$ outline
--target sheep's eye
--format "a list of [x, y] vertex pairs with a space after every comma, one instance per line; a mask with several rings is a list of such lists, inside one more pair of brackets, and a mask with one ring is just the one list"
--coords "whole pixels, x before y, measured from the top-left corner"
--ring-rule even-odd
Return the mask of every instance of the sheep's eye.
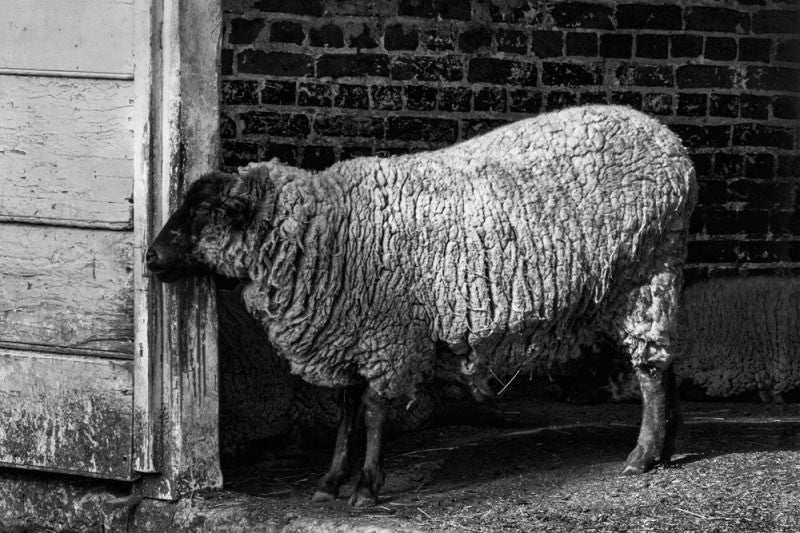
[[203, 229], [206, 225], [208, 221], [208, 214], [205, 209], [201, 209], [194, 212], [191, 220], [190, 227], [190, 234], [195, 238], [199, 237]]

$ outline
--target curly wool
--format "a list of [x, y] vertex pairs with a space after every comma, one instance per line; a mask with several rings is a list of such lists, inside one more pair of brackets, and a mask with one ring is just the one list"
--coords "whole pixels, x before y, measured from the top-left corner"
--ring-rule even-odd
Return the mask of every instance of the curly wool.
[[680, 379], [690, 379], [710, 396], [726, 397], [757, 390], [767, 397], [777, 396], [800, 387], [800, 280], [767, 276], [713, 280], [688, 287], [684, 294], [684, 327], [686, 334], [684, 354], [676, 364], [676, 373]]
[[[313, 174], [272, 161], [244, 169], [240, 186], [262, 205], [261, 220], [242, 235], [207, 253], [206, 260], [232, 274], [248, 274], [252, 280], [243, 292], [247, 308], [262, 321], [277, 349], [289, 360], [293, 372], [318, 385], [344, 386], [366, 379], [375, 391], [388, 397], [413, 396], [417, 384], [437, 372], [465, 362], [469, 372], [507, 374], [574, 354], [576, 343], [585, 342], [598, 330], [613, 331], [629, 348], [634, 364], [666, 366], [671, 361], [678, 287], [686, 251], [686, 231], [697, 193], [693, 168], [678, 138], [661, 124], [627, 107], [591, 106], [551, 113], [514, 123], [446, 149], [390, 158], [358, 158]], [[436, 345], [445, 346], [456, 362], [437, 354]]]

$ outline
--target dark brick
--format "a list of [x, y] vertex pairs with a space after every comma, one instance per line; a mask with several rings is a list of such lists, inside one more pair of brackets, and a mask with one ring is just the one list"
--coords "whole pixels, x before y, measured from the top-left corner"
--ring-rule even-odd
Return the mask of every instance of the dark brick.
[[719, 148], [728, 147], [731, 133], [731, 126], [727, 125], [722, 125], [706, 126], [690, 124], [673, 124], [669, 126], [676, 134], [680, 136], [687, 148]]
[[318, 47], [325, 47], [340, 48], [344, 46], [344, 39], [343, 30], [338, 26], [332, 23], [328, 23], [319, 27], [312, 27], [309, 31], [309, 42], [311, 46]]
[[797, 96], [778, 96], [773, 99], [773, 114], [775, 118], [792, 120], [796, 120], [800, 118], [800, 103]]
[[442, 87], [440, 93], [439, 110], [446, 111], [465, 112], [470, 111], [470, 104], [472, 95], [472, 91], [467, 87]]
[[456, 27], [442, 27], [429, 28], [424, 31], [421, 38], [425, 46], [426, 50], [435, 52], [455, 50], [456, 42]]
[[492, 22], [501, 22], [512, 23], [520, 21], [526, 21], [526, 11], [528, 7], [526, 3], [516, 6], [511, 5], [505, 2], [500, 5], [493, 3], [488, 4], [490, 18]]
[[735, 33], [749, 33], [750, 27], [750, 18], [748, 13], [724, 8], [706, 7], [690, 7], [686, 9], [685, 19], [686, 21], [686, 30], [695, 31], [701, 31]]
[[708, 99], [706, 94], [679, 94], [678, 97], [677, 114], [684, 116], [693, 116], [698, 117], [707, 115], [706, 114], [707, 101]]
[[349, 48], [356, 48], [357, 50], [366, 49], [373, 49], [378, 47], [379, 45], [377, 38], [373, 35], [373, 31], [368, 24], [362, 22], [360, 32], [356, 35], [351, 35], [348, 41]]
[[739, 202], [745, 202], [750, 208], [759, 209], [789, 209], [793, 207], [793, 196], [795, 185], [791, 183], [779, 182], [761, 182], [749, 180], [736, 180], [728, 183], [728, 192], [730, 201]]
[[632, 58], [633, 38], [630, 34], [606, 34], [600, 36], [600, 56], [606, 58]]
[[233, 49], [221, 49], [221, 75], [233, 75]]
[[776, 60], [796, 63], [800, 62], [800, 39], [790, 39], [788, 40], [782, 40], [778, 41], [776, 52]]
[[800, 234], [800, 210], [796, 210], [794, 211], [775, 211], [771, 212], [770, 231], [773, 235], [782, 235], [784, 236]]
[[627, 4], [622, 4], [617, 7], [617, 24], [619, 29], [647, 29], [678, 30], [682, 29], [682, 15], [681, 8], [677, 6], [665, 5]]
[[719, 177], [728, 179], [740, 177], [744, 174], [744, 158], [742, 154], [719, 153], [715, 155], [714, 166], [714, 174]]
[[406, 101], [406, 107], [410, 110], [436, 110], [438, 89], [436, 87], [424, 86], [416, 86], [413, 85], [405, 87]]
[[506, 95], [504, 87], [483, 87], [476, 90], [474, 96], [474, 109], [477, 111], [483, 111], [504, 112], [506, 107]]
[[704, 57], [705, 59], [722, 61], [730, 61], [735, 59], [737, 55], [737, 45], [735, 39], [727, 37], [707, 37], [705, 46]]
[[345, 146], [341, 148], [340, 160], [344, 161], [356, 158], [372, 156], [373, 152], [372, 147], [354, 146]]
[[629, 106], [635, 109], [642, 109], [642, 96], [640, 93], [628, 92], [614, 92], [612, 95], [612, 104]]
[[301, 24], [294, 21], [278, 21], [271, 24], [270, 35], [270, 41], [274, 42], [300, 44], [305, 40], [305, 34]]
[[295, 81], [265, 80], [263, 89], [261, 91], [261, 101], [263, 104], [282, 105], [293, 105], [295, 102]]
[[694, 88], [732, 88], [734, 83], [735, 72], [732, 68], [725, 66], [697, 65], [684, 65], [677, 68], [676, 73], [677, 84], [679, 89]]
[[666, 59], [668, 56], [668, 51], [669, 43], [668, 36], [664, 35], [648, 34], [642, 34], [637, 36], [636, 41], [636, 56], [639, 57], [659, 59]]
[[718, 205], [727, 203], [727, 190], [726, 183], [720, 180], [718, 181], [702, 181], [699, 183], [698, 194], [698, 201], [699, 205], [707, 206], [710, 205]]
[[800, 24], [800, 18], [797, 11], [760, 10], [753, 14], [753, 32], [758, 34], [771, 33], [777, 33], [796, 34]]
[[671, 51], [671, 56], [677, 58], [691, 58], [698, 57], [702, 54], [703, 46], [703, 37], [694, 35], [683, 34], [679, 35], [670, 35]]
[[563, 33], [558, 31], [547, 31], [543, 30], [539, 31], [536, 30], [532, 32], [531, 52], [540, 58], [559, 57], [563, 55]]
[[298, 105], [305, 106], [330, 107], [332, 104], [332, 88], [329, 84], [311, 83], [307, 83], [301, 82], [298, 87]]
[[724, 94], [712, 94], [710, 98], [710, 116], [717, 116], [733, 118], [738, 117], [740, 101], [739, 100], [739, 96]]
[[290, 144], [269, 142], [259, 148], [259, 161], [267, 161], [276, 158], [283, 163], [291, 165], [296, 165], [298, 160], [297, 152], [298, 152], [296, 144]]
[[254, 42], [265, 26], [265, 20], [260, 18], [251, 20], [239, 18], [231, 20], [231, 30], [228, 42], [231, 44], [249, 44]]
[[689, 243], [689, 252], [688, 262], [693, 263], [718, 263], [722, 262], [743, 263], [747, 262], [760, 263], [768, 263], [786, 261], [797, 261], [800, 256], [800, 242], [796, 241], [728, 241], [715, 240], [711, 241], [694, 241]]
[[701, 220], [692, 222], [700, 226], [702, 233], [709, 235], [727, 235], [738, 234], [759, 235], [766, 234], [769, 228], [770, 216], [769, 211], [748, 209], [738, 211], [716, 208], [700, 208], [693, 216]]
[[605, 92], [594, 92], [588, 91], [580, 93], [580, 104], [583, 105], [600, 104], [604, 104], [608, 103], [608, 99]]
[[320, 134], [328, 136], [361, 137], [382, 138], [384, 133], [384, 125], [383, 118], [377, 117], [350, 115], [331, 115], [329, 116], [317, 116], [314, 121], [314, 131]]
[[694, 166], [698, 177], [701, 179], [708, 177], [712, 174], [713, 164], [713, 158], [712, 154], [707, 154], [690, 154], [690, 157]]
[[222, 139], [232, 139], [236, 138], [237, 128], [235, 121], [225, 114], [220, 114], [220, 135]]
[[625, 63], [618, 67], [616, 71], [616, 75], [621, 85], [634, 86], [651, 86], [672, 87], [674, 84], [674, 77], [672, 67], [668, 65], [647, 65], [641, 64]]
[[458, 139], [458, 125], [457, 121], [448, 119], [398, 116], [388, 117], [387, 139], [391, 139], [413, 141], [429, 141], [452, 142]]
[[598, 38], [596, 33], [580, 32], [572, 32], [566, 34], [566, 54], [572, 56], [582, 56], [593, 57], [598, 55]]
[[800, 71], [794, 69], [779, 67], [748, 67], [746, 77], [745, 84], [748, 89], [775, 91], [788, 91], [800, 86], [800, 82], [798, 74]]
[[483, 49], [490, 49], [492, 42], [492, 36], [490, 30], [484, 26], [475, 26], [467, 29], [461, 32], [458, 38], [458, 44], [459, 48], [462, 52], [471, 53]]
[[492, 58], [472, 58], [469, 63], [468, 77], [468, 81], [473, 82], [485, 82], [489, 83], [531, 86], [536, 86], [537, 71], [535, 64], [516, 61]]
[[460, 56], [394, 56], [391, 62], [391, 77], [396, 80], [443, 81], [460, 81], [464, 76], [462, 60]]
[[613, 20], [614, 12], [611, 7], [589, 3], [559, 3], [552, 5], [549, 14], [557, 27], [564, 28], [588, 28], [612, 30], [614, 26]]
[[546, 63], [542, 64], [542, 84], [550, 86], [565, 86], [598, 85], [603, 83], [603, 76], [602, 65], [598, 64], [554, 63]]
[[317, 17], [323, 16], [324, 8], [321, 0], [260, 0], [254, 4], [254, 8], [262, 11], [312, 16]]
[[246, 49], [240, 52], [237, 57], [237, 65], [239, 73], [261, 74], [277, 76], [287, 76], [296, 77], [309, 76], [313, 74], [313, 58], [308, 55], [282, 51], [265, 52], [261, 50]]
[[572, 106], [577, 105], [577, 99], [575, 93], [571, 92], [555, 91], [550, 93], [547, 95], [546, 106], [546, 110], [549, 111], [558, 110]]
[[402, 108], [402, 87], [396, 86], [389, 86], [377, 85], [371, 87], [372, 104], [372, 108], [378, 110], [398, 110]]
[[738, 57], [740, 61], [765, 62], [769, 62], [772, 41], [770, 39], [750, 38], [741, 38], [739, 42], [739, 55]]
[[782, 155], [778, 157], [778, 163], [777, 176], [784, 178], [795, 178], [800, 177], [800, 156], [794, 155]]
[[334, 78], [345, 77], [362, 77], [369, 76], [384, 77], [389, 75], [389, 56], [378, 54], [326, 54], [317, 59], [317, 77], [330, 77]]
[[775, 158], [772, 154], [766, 153], [756, 153], [752, 154], [747, 154], [744, 161], [744, 177], [751, 179], [772, 180], [775, 176]]
[[642, 111], [648, 114], [665, 116], [664, 115], [672, 115], [672, 96], [668, 94], [651, 93], [644, 96], [642, 104]]
[[254, 80], [224, 80], [221, 85], [221, 103], [228, 105], [251, 105], [258, 104], [258, 82]]
[[501, 28], [496, 31], [497, 48], [499, 52], [520, 54], [524, 54], [527, 52], [528, 40], [528, 34], [525, 32], [517, 30]]
[[305, 169], [312, 170], [322, 170], [326, 169], [336, 162], [336, 155], [333, 147], [329, 146], [306, 146], [302, 148], [302, 158], [300, 166]]
[[770, 98], [762, 96], [750, 95], [746, 94], [741, 96], [741, 101], [740, 110], [742, 118], [745, 118], [759, 120], [765, 120], [769, 118], [769, 110]]
[[470, 119], [463, 121], [462, 126], [463, 138], [468, 139], [485, 133], [507, 124], [508, 122], [504, 120], [494, 119]]
[[436, 18], [462, 20], [470, 20], [471, 16], [471, 9], [470, 0], [400, 0], [397, 13], [401, 16], [428, 18]]
[[511, 89], [509, 92], [509, 111], [513, 112], [534, 113], [539, 113], [542, 105], [542, 95], [540, 91], [532, 89]]
[[417, 30], [412, 27], [408, 27], [398, 24], [386, 26], [384, 34], [384, 47], [388, 50], [416, 50], [419, 44], [419, 38]]
[[243, 125], [242, 134], [264, 134], [288, 137], [306, 137], [310, 131], [309, 119], [305, 115], [299, 114], [280, 113], [260, 111], [251, 111], [239, 115], [240, 120]]
[[254, 143], [237, 141], [226, 140], [222, 142], [222, 160], [224, 165], [233, 167], [246, 165], [251, 162], [256, 162], [261, 160], [258, 151], [258, 145]]
[[339, 85], [334, 100], [334, 105], [341, 108], [364, 109], [369, 109], [369, 99], [367, 87], [362, 85], [344, 85]]
[[793, 129], [752, 123], [746, 124], [738, 124], [734, 125], [733, 144], [736, 146], [758, 146], [788, 149], [793, 148], [794, 142]]

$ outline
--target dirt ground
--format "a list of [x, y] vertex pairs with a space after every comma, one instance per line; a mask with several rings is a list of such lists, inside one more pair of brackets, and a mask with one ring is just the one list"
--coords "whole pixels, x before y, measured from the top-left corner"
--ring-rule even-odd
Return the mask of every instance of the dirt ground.
[[227, 469], [225, 491], [200, 496], [214, 506], [247, 493], [261, 506], [260, 512], [277, 513], [289, 531], [293, 520], [304, 518], [332, 519], [344, 531], [366, 529], [377, 531], [631, 531], [800, 532], [800, 404], [774, 405], [731, 403], [684, 403], [685, 424], [674, 465], [637, 477], [619, 477], [624, 459], [636, 440], [640, 406], [605, 404], [582, 406], [518, 399], [501, 402], [495, 418], [464, 413], [460, 425], [433, 428], [400, 435], [387, 443], [387, 480], [379, 507], [357, 512], [346, 505], [351, 485], [345, 486], [338, 501], [314, 506], [309, 500], [318, 477], [325, 471], [330, 450], [318, 450], [294, 457], [268, 458], [256, 464]]

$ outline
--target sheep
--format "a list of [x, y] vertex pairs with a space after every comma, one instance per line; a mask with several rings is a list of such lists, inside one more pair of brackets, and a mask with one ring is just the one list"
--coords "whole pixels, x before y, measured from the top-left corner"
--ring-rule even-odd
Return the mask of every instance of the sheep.
[[356, 507], [376, 504], [384, 476], [381, 457], [382, 431], [389, 400], [399, 397], [413, 398], [418, 385], [440, 373], [463, 372], [479, 383], [486, 375], [510, 375], [569, 356], [601, 330], [614, 335], [626, 347], [644, 392], [642, 424], [637, 444], [626, 460], [623, 474], [638, 474], [670, 459], [680, 419], [671, 364], [675, 354], [676, 316], [686, 250], [688, 221], [698, 195], [694, 169], [678, 137], [659, 122], [621, 105], [576, 107], [519, 121], [444, 149], [388, 158], [366, 157], [338, 163], [316, 174], [273, 161], [244, 168], [239, 174], [211, 173], [195, 181], [146, 254], [147, 265], [163, 283], [206, 272], [248, 280], [242, 296], [249, 311], [261, 322], [279, 353], [289, 361], [292, 371], [313, 384], [342, 388], [339, 427], [331, 467], [319, 482], [313, 501], [333, 500], [348, 475], [350, 434], [361, 410], [367, 433], [366, 458], [349, 502]]
[[[782, 402], [784, 394], [800, 389], [800, 282], [788, 277], [768, 276], [736, 277], [718, 278], [693, 284], [685, 289], [680, 317], [683, 344], [680, 357], [675, 363], [675, 375], [681, 385], [690, 383], [707, 395], [713, 397], [730, 397], [757, 391], [762, 401]], [[639, 396], [630, 374], [623, 374], [610, 378], [608, 387], [617, 392], [619, 399], [631, 399]]]

